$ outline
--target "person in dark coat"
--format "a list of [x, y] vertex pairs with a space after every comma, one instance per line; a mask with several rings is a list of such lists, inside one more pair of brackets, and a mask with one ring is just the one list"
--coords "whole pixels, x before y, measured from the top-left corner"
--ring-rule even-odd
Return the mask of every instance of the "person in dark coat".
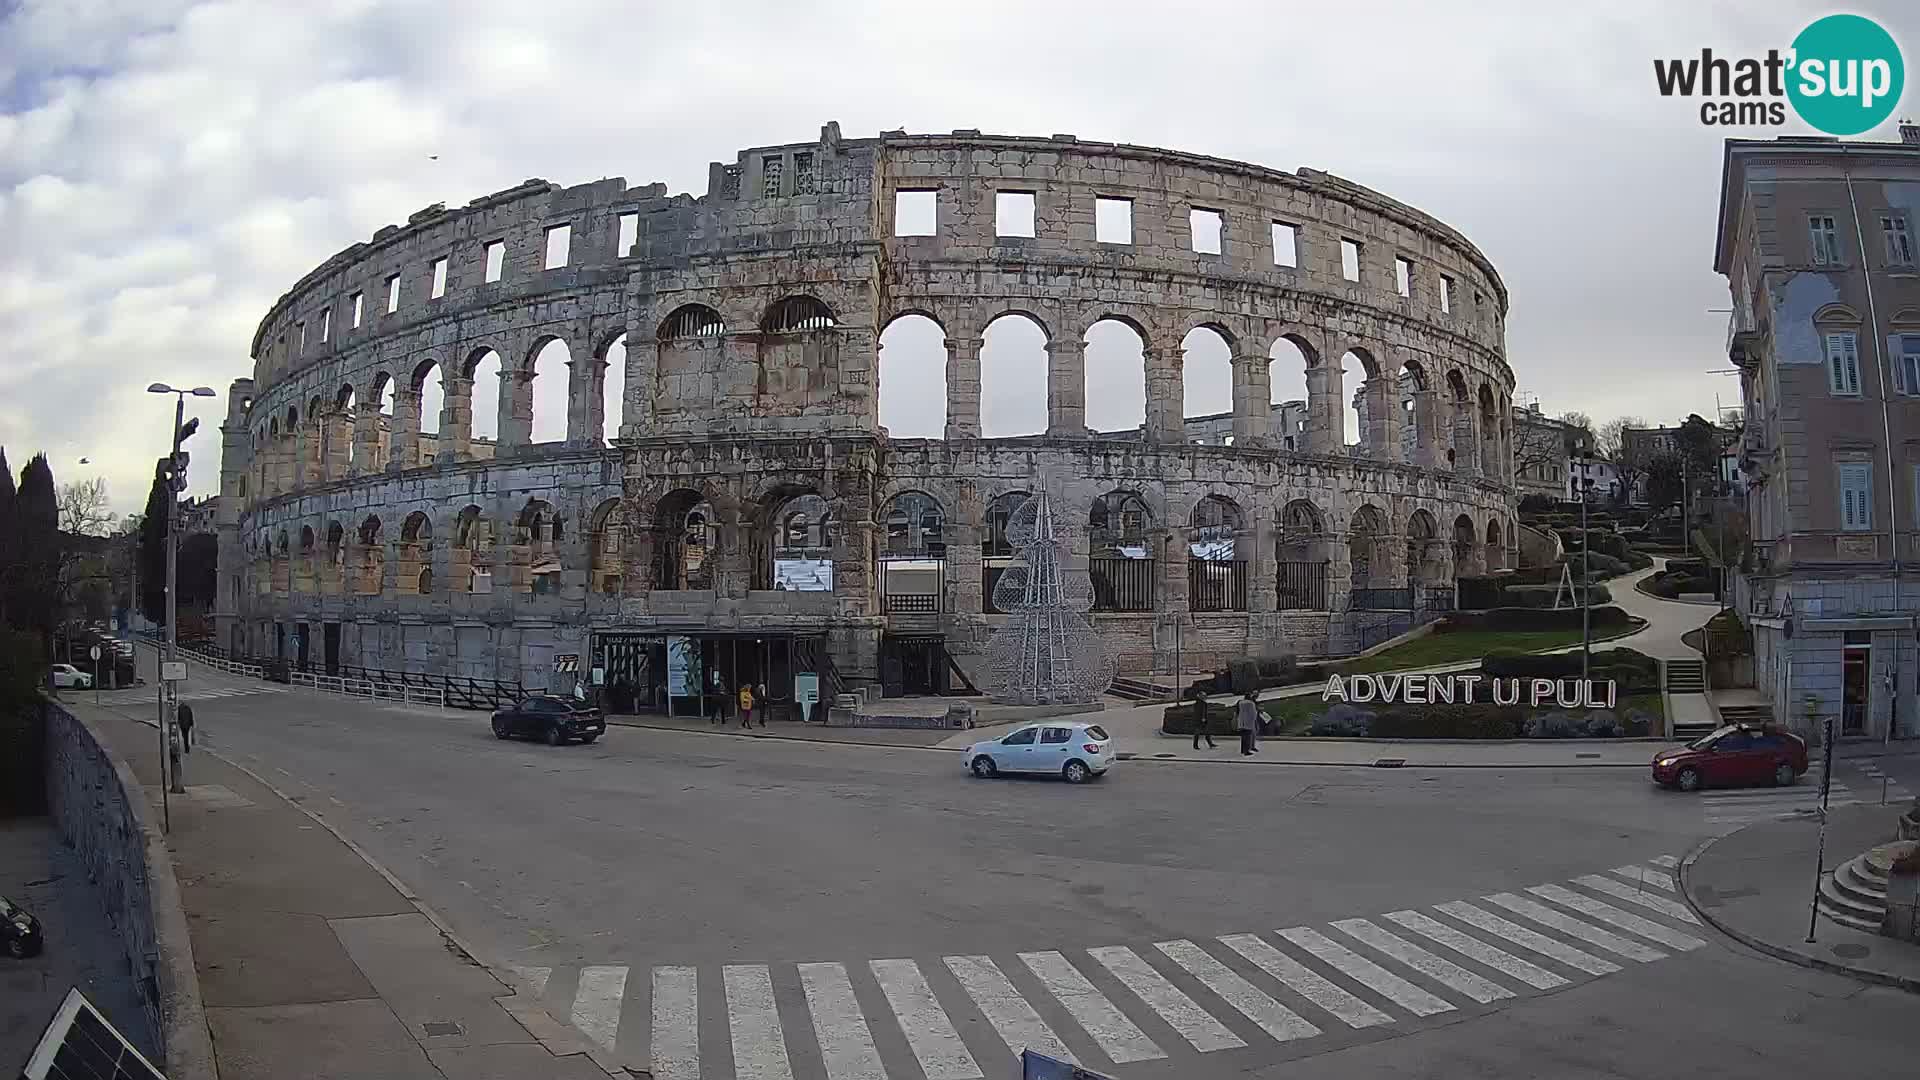
[[1255, 691], [1250, 688], [1236, 705], [1236, 725], [1240, 735], [1242, 756], [1250, 756], [1257, 752], [1257, 735], [1259, 727], [1259, 710]]
[[1207, 703], [1204, 691], [1196, 686], [1191, 689], [1189, 694], [1193, 703], [1194, 729], [1192, 747], [1197, 751], [1200, 747], [1201, 738], [1205, 739], [1209, 750], [1217, 747], [1207, 727]]
[[179, 702], [176, 707], [176, 724], [180, 732], [183, 751], [190, 753], [192, 748], [192, 735], [194, 723], [193, 712], [190, 706], [184, 702]]

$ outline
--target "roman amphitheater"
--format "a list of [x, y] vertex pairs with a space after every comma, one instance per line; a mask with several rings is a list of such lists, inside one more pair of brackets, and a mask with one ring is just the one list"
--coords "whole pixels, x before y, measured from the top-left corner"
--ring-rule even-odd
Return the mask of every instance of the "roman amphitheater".
[[[800, 673], [895, 694], [937, 693], [979, 682], [997, 577], [1017, 556], [1004, 531], [1010, 509], [1043, 484], [1096, 598], [1091, 618], [1127, 674], [1169, 669], [1177, 648], [1190, 668], [1245, 654], [1350, 654], [1448, 606], [1455, 578], [1509, 564], [1515, 534], [1504, 284], [1464, 236], [1417, 209], [1337, 177], [1123, 144], [956, 133], [845, 139], [831, 123], [811, 142], [752, 148], [710, 168], [704, 197], [612, 179], [566, 188], [535, 179], [453, 209], [437, 204], [339, 253], [294, 284], [258, 325], [252, 377], [232, 383], [223, 437], [218, 644], [320, 670], [381, 669], [550, 686], [559, 672], [603, 666], [619, 709], [658, 709], [717, 680], [764, 682], [779, 701]], [[904, 437], [883, 426], [881, 396], [906, 390], [945, 404], [938, 437]], [[983, 355], [1011, 324], [1033, 342], [1018, 393], [983, 386]], [[1120, 377], [1143, 406], [1130, 430], [1089, 428], [1089, 387]], [[1230, 368], [1231, 411], [1187, 416], [1185, 386], [1202, 356]], [[1044, 430], [983, 437], [982, 402], [1044, 400]], [[905, 321], [932, 328], [930, 360], [908, 368], [881, 347]], [[1138, 341], [1132, 367], [1093, 369], [1087, 342], [1104, 333]], [[1275, 388], [1304, 369], [1305, 401], [1274, 402]], [[566, 426], [536, 440], [536, 395]]]

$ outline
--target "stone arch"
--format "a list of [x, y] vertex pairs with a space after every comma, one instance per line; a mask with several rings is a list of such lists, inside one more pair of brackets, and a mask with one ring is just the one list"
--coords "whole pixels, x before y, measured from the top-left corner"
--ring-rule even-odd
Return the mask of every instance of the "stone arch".
[[1310, 339], [1297, 332], [1284, 332], [1274, 337], [1267, 350], [1267, 367], [1269, 422], [1269, 437], [1276, 448], [1300, 453], [1312, 449], [1309, 443], [1311, 393], [1307, 373], [1321, 366], [1320, 355]]
[[482, 345], [468, 351], [460, 369], [465, 383], [469, 413], [468, 436], [470, 443], [505, 442], [500, 426], [503, 408], [513, 374], [506, 356], [491, 345]]
[[1048, 429], [1049, 345], [1053, 337], [1048, 324], [1032, 311], [1011, 309], [996, 314], [982, 325], [980, 364], [980, 412], [982, 437], [997, 438], [1041, 434]]
[[1812, 320], [1816, 325], [1860, 325], [1864, 321], [1857, 311], [1844, 304], [1835, 302], [1824, 305], [1815, 311]]
[[618, 597], [623, 593], [626, 578], [628, 527], [624, 501], [618, 498], [610, 498], [599, 504], [590, 514], [588, 524], [589, 550], [589, 591], [596, 594]]
[[1479, 550], [1478, 533], [1470, 516], [1462, 512], [1454, 520], [1452, 527], [1452, 545], [1456, 577], [1472, 576], [1479, 572], [1480, 566], [1477, 556]]
[[1007, 535], [1007, 523], [1020, 506], [1032, 497], [1032, 493], [1024, 490], [1012, 490], [998, 493], [987, 501], [983, 515], [982, 530], [982, 554], [985, 559], [1011, 559], [1017, 552]]
[[555, 594], [559, 591], [562, 569], [559, 554], [559, 543], [563, 537], [562, 519], [548, 500], [530, 497], [515, 518], [512, 539], [514, 549], [512, 559], [515, 591], [530, 592], [535, 595]]
[[1186, 441], [1219, 445], [1230, 434], [1234, 406], [1233, 337], [1216, 323], [1202, 323], [1189, 330], [1181, 341], [1182, 417], [1188, 421], [1201, 417], [1217, 417], [1222, 430], [1196, 432], [1191, 424], [1187, 424]]
[[565, 338], [557, 334], [547, 333], [538, 336], [526, 354], [522, 366], [502, 388], [508, 396], [515, 429], [515, 442], [533, 445], [567, 441], [573, 402], [572, 369], [574, 354]]
[[420, 590], [422, 569], [430, 569], [431, 564], [432, 524], [428, 514], [417, 510], [408, 514], [403, 522], [396, 552], [397, 560], [396, 583], [400, 592], [424, 595]]
[[751, 526], [756, 552], [764, 548], [768, 557], [755, 559], [756, 574], [764, 567], [763, 586], [777, 590], [808, 592], [833, 591], [835, 578], [833, 552], [837, 528], [833, 510], [827, 499], [809, 487], [783, 483], [756, 504], [766, 520], [742, 524]]
[[1142, 491], [1124, 487], [1112, 489], [1094, 499], [1087, 514], [1089, 572], [1094, 593], [1094, 611], [1152, 611], [1157, 590], [1154, 539], [1156, 528], [1155, 515]]
[[355, 531], [359, 557], [356, 567], [355, 593], [359, 595], [380, 595], [384, 589], [385, 547], [382, 522], [378, 515], [371, 514], [362, 520]]
[[761, 317], [759, 329], [764, 333], [778, 334], [801, 333], [834, 329], [838, 324], [832, 309], [823, 301], [809, 294], [793, 294], [785, 297], [769, 305]]
[[[1393, 587], [1387, 549], [1389, 530], [1386, 515], [1375, 505], [1367, 503], [1357, 508], [1349, 521], [1348, 544], [1351, 569], [1351, 589], [1357, 590]], [[1366, 598], [1358, 598], [1356, 606], [1371, 606]]]
[[1109, 311], [1088, 324], [1082, 336], [1082, 359], [1083, 427], [1094, 432], [1133, 438], [1144, 438], [1147, 410], [1147, 354], [1151, 339], [1141, 321], [1123, 313]]
[[1498, 518], [1489, 518], [1485, 530], [1486, 543], [1485, 556], [1485, 566], [1490, 571], [1505, 568], [1505, 549], [1501, 524]]
[[1456, 470], [1470, 470], [1476, 457], [1473, 438], [1474, 416], [1466, 380], [1460, 369], [1456, 367], [1449, 370], [1445, 377], [1447, 400], [1447, 462]]
[[1188, 516], [1187, 543], [1188, 605], [1190, 611], [1203, 612], [1248, 610], [1247, 552], [1241, 542], [1247, 528], [1247, 518], [1238, 503], [1228, 495], [1214, 493], [1205, 495], [1196, 501]]
[[923, 559], [945, 559], [947, 513], [939, 498], [921, 489], [909, 489], [895, 495], [883, 506], [880, 518], [882, 529], [881, 550], [886, 558]]
[[1441, 557], [1444, 550], [1440, 544], [1437, 521], [1430, 511], [1420, 507], [1409, 516], [1406, 532], [1406, 564], [1410, 578], [1419, 584], [1430, 585], [1438, 583], [1444, 574], [1444, 564]]
[[655, 504], [648, 527], [653, 535], [653, 588], [670, 590], [709, 590], [715, 587], [714, 564], [716, 560], [720, 525], [714, 505], [703, 492], [682, 486], [665, 493]]
[[590, 392], [598, 394], [601, 406], [601, 429], [597, 436], [605, 443], [611, 444], [617, 437], [625, 418], [625, 389], [627, 369], [627, 335], [623, 329], [604, 340], [594, 352], [595, 364]]
[[662, 342], [721, 337], [725, 332], [724, 320], [717, 310], [701, 303], [686, 303], [675, 308], [659, 324], [656, 337]]
[[1329, 610], [1328, 591], [1331, 550], [1325, 516], [1309, 499], [1292, 499], [1276, 509], [1274, 545], [1277, 605], [1280, 610]]
[[948, 359], [947, 332], [937, 319], [917, 311], [904, 311], [890, 318], [878, 337], [878, 421], [892, 438], [945, 438], [948, 422]]
[[471, 593], [491, 593], [494, 568], [494, 539], [492, 523], [479, 505], [467, 504], [455, 515], [448, 557], [450, 588]]

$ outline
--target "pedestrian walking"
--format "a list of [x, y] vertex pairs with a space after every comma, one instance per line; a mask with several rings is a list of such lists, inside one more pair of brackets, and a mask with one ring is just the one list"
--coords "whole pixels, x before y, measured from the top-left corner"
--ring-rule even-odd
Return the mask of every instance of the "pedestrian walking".
[[194, 722], [193, 712], [189, 704], [182, 702], [176, 705], [176, 724], [180, 732], [184, 751], [190, 753], [192, 749], [192, 737]]
[[1248, 689], [1236, 706], [1236, 724], [1240, 735], [1242, 756], [1250, 756], [1257, 752], [1257, 734], [1259, 723], [1259, 710], [1254, 690]]
[[741, 726], [743, 728], [752, 728], [755, 697], [753, 686], [748, 683], [743, 683], [739, 691], [739, 705], [741, 717]]
[[767, 717], [770, 710], [768, 706], [768, 694], [766, 684], [761, 682], [756, 688], [756, 700], [759, 705], [759, 726], [764, 729], [767, 725]]
[[722, 726], [726, 724], [732, 697], [723, 678], [716, 672], [713, 678], [713, 686], [716, 699], [713, 706], [713, 712], [710, 720], [710, 724]]
[[1217, 747], [1207, 727], [1207, 704], [1204, 691], [1197, 686], [1190, 690], [1194, 711], [1194, 720], [1193, 749], [1199, 750], [1201, 739], [1205, 739], [1209, 750]]

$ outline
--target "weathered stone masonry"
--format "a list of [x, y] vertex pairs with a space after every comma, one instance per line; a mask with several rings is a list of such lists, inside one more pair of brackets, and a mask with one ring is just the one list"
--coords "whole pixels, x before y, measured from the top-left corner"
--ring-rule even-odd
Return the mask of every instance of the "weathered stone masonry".
[[[287, 655], [303, 623], [312, 660], [543, 683], [555, 652], [587, 652], [593, 632], [693, 627], [822, 635], [844, 676], [874, 679], [885, 635], [938, 633], [966, 667], [994, 621], [986, 585], [996, 558], [996, 509], [1045, 478], [1087, 564], [1116, 582], [1096, 618], [1128, 667], [1149, 663], [1177, 622], [1188, 654], [1216, 658], [1281, 648], [1315, 654], [1351, 651], [1384, 587], [1448, 585], [1456, 574], [1507, 563], [1514, 532], [1505, 288], [1489, 262], [1458, 233], [1415, 209], [1321, 171], [1292, 173], [1148, 147], [964, 134], [844, 140], [830, 123], [817, 142], [751, 149], [712, 169], [704, 198], [610, 180], [567, 189], [534, 180], [452, 211], [436, 205], [327, 261], [287, 293], [259, 325], [252, 378], [234, 382], [225, 430], [219, 634], [229, 648]], [[929, 316], [946, 332], [946, 439], [893, 439], [878, 422], [879, 334], [902, 314]], [[1032, 319], [1047, 336], [1047, 433], [1023, 438], [980, 438], [980, 348], [988, 323], [1009, 313]], [[1085, 426], [1085, 331], [1105, 318], [1129, 324], [1144, 341], [1146, 411], [1142, 430], [1097, 436]], [[1182, 419], [1182, 339], [1202, 325], [1222, 336], [1233, 355], [1232, 444], [1194, 445]], [[1297, 450], [1270, 431], [1270, 353], [1283, 338], [1307, 357], [1309, 400]], [[532, 443], [532, 359], [556, 338], [569, 352], [567, 438]], [[471, 436], [473, 369], [491, 349], [504, 361], [496, 441]], [[935, 235], [893, 236], [898, 191], [935, 192]], [[1033, 193], [1036, 236], [995, 236], [995, 194]], [[1132, 200], [1132, 243], [1095, 242], [1095, 196]], [[601, 439], [609, 349], [625, 341], [620, 439]], [[1198, 254], [1187, 232], [1192, 208], [1221, 213], [1221, 253]], [[1270, 233], [1280, 222], [1298, 229], [1298, 266], [1277, 266]], [[1358, 388], [1364, 420], [1360, 446], [1344, 445], [1341, 406]], [[421, 389], [437, 371], [446, 404], [422, 429]], [[566, 265], [545, 268], [550, 228], [569, 232]], [[1342, 385], [1339, 358], [1351, 352], [1366, 371], [1361, 388]], [[1358, 243], [1359, 281], [1342, 274], [1341, 240]], [[794, 578], [830, 562], [830, 590]], [[502, 244], [498, 281], [485, 281], [489, 244]], [[1397, 289], [1396, 257], [1411, 265], [1411, 287]], [[430, 295], [443, 258], [444, 295]]]

